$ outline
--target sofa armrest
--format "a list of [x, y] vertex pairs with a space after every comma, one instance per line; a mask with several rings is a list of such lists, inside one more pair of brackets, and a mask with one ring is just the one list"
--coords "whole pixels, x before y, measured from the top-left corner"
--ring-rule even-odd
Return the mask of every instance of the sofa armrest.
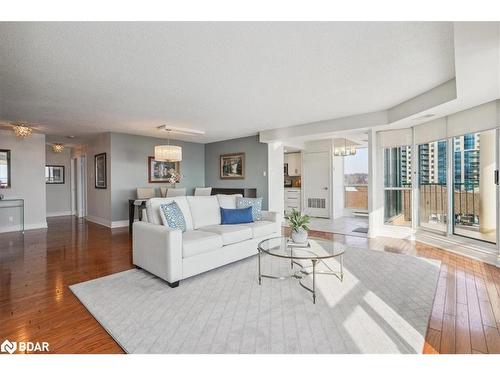
[[261, 211], [262, 213], [262, 220], [265, 220], [274, 222], [278, 222], [280, 218], [277, 212], [271, 211]]
[[283, 222], [282, 216], [278, 212], [270, 211], [262, 211], [262, 219], [265, 220], [275, 223], [275, 231], [277, 234], [281, 234], [282, 230], [281, 225], [282, 227], [282, 220]]
[[138, 266], [159, 277], [171, 283], [173, 283], [182, 279], [182, 231], [178, 229], [172, 229], [166, 226], [137, 221], [133, 225], [133, 264]]

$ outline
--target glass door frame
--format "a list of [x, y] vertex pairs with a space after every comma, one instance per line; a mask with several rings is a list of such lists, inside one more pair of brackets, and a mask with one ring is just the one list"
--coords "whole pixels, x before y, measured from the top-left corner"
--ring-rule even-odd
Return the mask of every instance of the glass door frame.
[[[415, 133], [413, 130], [413, 138], [412, 149], [418, 152], [412, 152], [413, 181], [412, 188], [413, 195], [412, 200], [413, 211], [412, 214], [412, 228], [414, 232], [423, 231], [462, 240], [466, 239], [469, 244], [481, 244], [487, 247], [496, 248], [497, 254], [500, 254], [500, 186], [496, 183], [496, 197], [497, 201], [496, 208], [496, 244], [489, 241], [474, 238], [454, 233], [455, 220], [454, 213], [454, 169], [455, 165], [454, 154], [454, 137], [449, 137], [437, 140], [446, 140], [447, 144], [447, 155], [446, 170], [447, 183], [446, 187], [447, 195], [447, 225], [445, 231], [439, 231], [421, 226], [420, 219], [420, 173], [418, 151], [419, 144], [415, 144]], [[496, 143], [495, 154], [496, 170], [500, 170], [500, 127], [483, 130], [475, 133], [491, 130], [495, 130], [495, 137]]]
[[[412, 227], [414, 231], [423, 230], [427, 232], [439, 234], [444, 235], [442, 234], [448, 235], [450, 233], [450, 211], [450, 191], [450, 172], [452, 169], [450, 165], [450, 144], [452, 143], [452, 139], [448, 138], [444, 138], [424, 143], [418, 144], [413, 141], [412, 147], [416, 150], [412, 162], [415, 167], [413, 171], [413, 181], [416, 181], [413, 185], [413, 215], [414, 220], [413, 221], [414, 225]], [[446, 141], [446, 190], [447, 197], [446, 201], [447, 205], [446, 210], [447, 220], [446, 225], [443, 230], [423, 226], [421, 222], [421, 212], [420, 201], [421, 195], [420, 186], [421, 182], [420, 167], [420, 146], [434, 142], [439, 142], [442, 141]], [[415, 137], [413, 133], [413, 140]]]
[[451, 182], [448, 187], [449, 205], [448, 209], [451, 220], [448, 223], [448, 236], [457, 237], [463, 239], [467, 239], [467, 241], [486, 244], [497, 247], [497, 254], [500, 249], [500, 224], [499, 220], [500, 216], [500, 209], [499, 204], [500, 200], [499, 189], [499, 184], [495, 185], [496, 203], [496, 243], [478, 238], [471, 237], [461, 234], [455, 233], [455, 203], [454, 194], [455, 188], [454, 169], [455, 171], [454, 144], [455, 138], [469, 134], [480, 133], [493, 130], [495, 133], [495, 170], [498, 171], [500, 163], [499, 157], [500, 135], [500, 128], [495, 128], [483, 130], [452, 137], [448, 139], [449, 157], [451, 152], [451, 157], [447, 164], [449, 167], [449, 172], [451, 172], [452, 178]]

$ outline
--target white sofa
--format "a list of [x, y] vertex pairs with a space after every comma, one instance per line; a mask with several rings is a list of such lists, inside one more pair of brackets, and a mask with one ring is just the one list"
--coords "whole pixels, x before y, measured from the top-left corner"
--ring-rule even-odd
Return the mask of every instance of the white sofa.
[[[152, 198], [146, 202], [146, 213], [143, 217], [145, 221], [138, 221], [133, 224], [133, 264], [165, 280], [172, 287], [179, 286], [179, 281], [189, 277], [256, 254], [257, 250], [257, 244], [264, 239], [280, 235], [280, 216], [274, 212], [262, 211], [262, 220], [247, 224], [221, 225], [220, 207], [227, 208], [235, 208], [237, 195], [216, 195], [212, 196], [189, 196], [165, 198]], [[183, 213], [186, 223], [186, 232], [171, 228], [162, 224], [160, 213], [160, 204], [176, 201]]]

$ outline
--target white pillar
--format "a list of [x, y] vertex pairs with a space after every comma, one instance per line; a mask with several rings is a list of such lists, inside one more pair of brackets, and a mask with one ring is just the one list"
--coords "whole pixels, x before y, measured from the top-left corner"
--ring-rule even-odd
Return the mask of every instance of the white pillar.
[[273, 142], [268, 144], [268, 210], [271, 211], [278, 212], [278, 217], [281, 221], [284, 213], [284, 176], [283, 172], [284, 162], [284, 152], [282, 142]]
[[419, 223], [419, 186], [419, 177], [418, 172], [419, 168], [418, 151], [418, 146], [415, 142], [415, 127], [412, 127], [412, 138], [411, 161], [411, 175], [412, 191], [411, 195], [412, 199], [411, 206], [412, 217], [411, 232], [410, 239], [415, 241], [415, 236], [418, 229]]
[[383, 224], [384, 214], [383, 199], [383, 164], [379, 157], [380, 153], [378, 149], [377, 138], [377, 133], [374, 129], [368, 130], [368, 200], [369, 222], [368, 238], [377, 237], [379, 229]]
[[480, 143], [480, 182], [479, 213], [479, 224], [481, 233], [493, 233], [496, 229], [496, 187], [494, 179], [494, 174], [496, 167], [495, 130], [481, 132], [479, 141]]

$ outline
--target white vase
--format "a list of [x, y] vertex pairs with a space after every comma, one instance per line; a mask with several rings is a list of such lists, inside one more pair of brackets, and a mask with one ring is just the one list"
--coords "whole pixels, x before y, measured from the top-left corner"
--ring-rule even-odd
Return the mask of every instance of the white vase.
[[302, 228], [298, 228], [297, 230], [292, 230], [291, 236], [294, 243], [306, 243], [307, 241], [308, 235], [307, 231]]

